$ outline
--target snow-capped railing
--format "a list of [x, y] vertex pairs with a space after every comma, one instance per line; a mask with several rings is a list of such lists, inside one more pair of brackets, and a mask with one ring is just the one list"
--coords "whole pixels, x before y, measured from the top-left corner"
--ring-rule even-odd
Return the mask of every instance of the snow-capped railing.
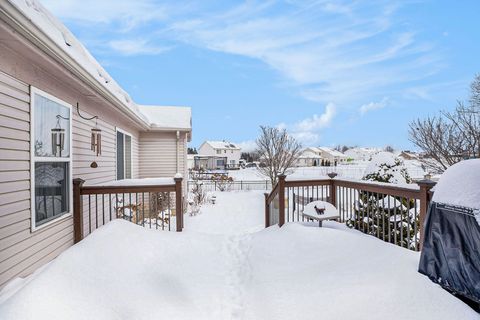
[[371, 235], [388, 242], [413, 250], [420, 250], [423, 239], [423, 224], [432, 194], [431, 188], [436, 184], [429, 180], [418, 181], [416, 185], [400, 185], [340, 179], [336, 179], [334, 174], [330, 174], [328, 178], [313, 180], [290, 180], [281, 175], [277, 184], [270, 194], [266, 194], [265, 201], [265, 223], [267, 227], [276, 224], [280, 226], [287, 222], [306, 221], [302, 213], [305, 205], [313, 201], [321, 200], [333, 204], [338, 210], [340, 217], [340, 222], [345, 223], [350, 227]]
[[123, 218], [139, 225], [153, 229], [167, 230], [180, 232], [183, 228], [183, 215], [182, 176], [173, 178], [127, 179], [99, 185], [86, 186], [83, 179], [73, 179], [73, 186], [74, 242], [79, 242], [94, 230], [115, 218]]

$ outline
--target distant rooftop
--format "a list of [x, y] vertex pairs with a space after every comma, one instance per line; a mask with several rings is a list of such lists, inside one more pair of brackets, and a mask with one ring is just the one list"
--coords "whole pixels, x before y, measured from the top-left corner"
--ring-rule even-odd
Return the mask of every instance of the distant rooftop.
[[342, 153], [338, 151], [328, 147], [309, 147], [305, 149], [309, 149], [312, 150], [317, 153], [321, 151], [331, 154], [332, 156], [341, 157], [346, 157], [345, 154]]
[[206, 141], [203, 143], [209, 144], [212, 148], [217, 149], [224, 149], [237, 150], [241, 150], [241, 148], [237, 145], [233, 143], [226, 141]]

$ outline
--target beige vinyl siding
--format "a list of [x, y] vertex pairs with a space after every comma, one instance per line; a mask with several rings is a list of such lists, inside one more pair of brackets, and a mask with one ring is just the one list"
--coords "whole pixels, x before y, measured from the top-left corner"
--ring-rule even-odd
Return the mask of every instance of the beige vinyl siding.
[[[97, 157], [90, 149], [90, 136], [92, 127], [95, 126], [95, 121], [82, 119], [76, 112], [72, 112], [74, 121], [72, 125], [73, 137], [72, 135], [73, 158], [73, 178], [80, 178], [85, 180], [85, 184], [90, 185], [98, 184], [116, 180], [116, 126], [101, 119], [97, 121], [98, 128], [102, 130], [102, 154]], [[91, 196], [90, 201], [90, 216], [89, 213], [89, 201], [88, 196], [83, 196], [84, 230], [84, 234], [87, 235], [94, 230], [110, 220], [110, 204], [108, 196], [97, 196], [98, 206], [95, 206], [95, 196]], [[138, 134], [130, 130], [129, 132], [132, 136], [132, 178], [138, 178]], [[92, 117], [92, 113], [82, 112], [82, 115], [87, 118]], [[90, 166], [93, 161], [97, 162], [98, 168], [91, 168]], [[112, 218], [115, 218], [114, 210], [112, 210]], [[104, 210], [102, 212], [102, 200]], [[99, 216], [95, 216], [98, 210]]]
[[[36, 269], [54, 258], [64, 250], [73, 244], [73, 220], [71, 216], [67, 216], [31, 233], [30, 144], [30, 85], [48, 93], [72, 105], [72, 166], [73, 178], [82, 178], [89, 184], [97, 184], [116, 179], [116, 138], [115, 131], [118, 126], [132, 135], [132, 178], [141, 177], [139, 158], [140, 142], [139, 130], [143, 129], [127, 115], [117, 110], [114, 106], [84, 81], [74, 75], [51, 57], [14, 31], [2, 21], [0, 25], [0, 193], [0, 288], [11, 279], [28, 275]], [[98, 125], [102, 131], [103, 154], [96, 159], [90, 149], [90, 129], [95, 126], [95, 121], [82, 120], [78, 117], [75, 106], [78, 101], [82, 115], [88, 116], [99, 115]], [[174, 163], [162, 175], [172, 176], [176, 172]], [[170, 133], [166, 143], [175, 144], [175, 133]], [[176, 150], [167, 147], [169, 163]], [[90, 164], [95, 159], [99, 168], [91, 168]], [[92, 217], [93, 229], [97, 226]], [[103, 219], [99, 219], [99, 226], [103, 223]], [[160, 160], [158, 168], [164, 164]], [[154, 168], [150, 171], [163, 171]], [[88, 215], [87, 209], [84, 216]]]
[[[157, 177], [173, 177], [177, 172], [177, 154], [176, 150], [177, 146], [176, 132], [142, 132], [140, 135], [139, 151], [140, 159], [140, 178]], [[178, 154], [179, 168], [180, 173], [184, 173], [186, 169], [186, 145], [184, 137], [185, 133], [182, 133], [179, 140]]]
[[39, 266], [60, 253], [62, 249], [68, 247], [73, 243], [71, 233], [73, 228], [71, 219], [62, 219], [58, 222], [32, 233], [31, 228], [30, 193], [30, 110], [30, 99], [29, 86], [5, 74], [0, 72], [0, 288], [13, 277], [24, 276], [30, 273]]
[[[29, 86], [5, 74], [0, 71], [0, 289], [9, 279], [26, 276], [40, 266], [54, 258], [64, 250], [73, 244], [73, 224], [70, 216], [41, 229], [31, 232], [30, 190], [30, 102]], [[95, 121], [81, 119], [74, 108], [72, 112], [72, 164], [73, 178], [82, 178], [88, 184], [96, 184], [116, 180], [116, 138], [114, 121], [103, 117], [98, 120], [98, 126], [102, 131], [102, 155], [96, 157], [90, 149], [90, 129], [95, 126]], [[135, 129], [122, 126], [132, 134], [132, 177], [139, 178], [139, 156], [138, 133]], [[88, 235], [88, 201], [84, 200], [84, 229]], [[64, 100], [65, 91], [58, 93], [47, 88], [49, 93]], [[98, 226], [109, 221], [109, 213], [105, 219], [99, 218]], [[91, 168], [90, 164], [95, 160], [98, 164], [98, 168]], [[92, 216], [92, 231], [97, 224]], [[81, 114], [87, 117], [93, 116], [85, 111]], [[104, 202], [108, 213], [108, 201]], [[92, 211], [96, 208], [92, 205]]]

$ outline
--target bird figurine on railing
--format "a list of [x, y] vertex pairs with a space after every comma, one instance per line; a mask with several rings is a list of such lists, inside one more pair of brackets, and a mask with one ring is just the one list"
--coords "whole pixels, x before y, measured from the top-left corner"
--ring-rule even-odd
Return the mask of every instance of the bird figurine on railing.
[[314, 208], [317, 214], [322, 215], [325, 213], [325, 207], [323, 208], [319, 208], [316, 206], [314, 206]]

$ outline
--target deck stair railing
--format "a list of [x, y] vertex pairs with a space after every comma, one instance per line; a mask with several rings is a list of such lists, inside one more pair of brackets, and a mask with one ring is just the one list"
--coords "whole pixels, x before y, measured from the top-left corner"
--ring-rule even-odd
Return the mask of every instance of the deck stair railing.
[[321, 200], [331, 203], [338, 209], [340, 216], [339, 222], [345, 223], [350, 227], [371, 235], [388, 242], [416, 251], [420, 250], [423, 239], [423, 226], [435, 183], [430, 180], [423, 180], [411, 185], [398, 185], [365, 181], [356, 181], [336, 178], [334, 173], [327, 178], [312, 180], [291, 180], [282, 175], [278, 177], [278, 181], [270, 193], [265, 193], [265, 226], [267, 227], [277, 224], [281, 226], [287, 222], [306, 221], [306, 219], [302, 214], [304, 208], [309, 202]]
[[173, 178], [169, 183], [142, 185], [140, 180], [140, 184], [128, 185], [110, 185], [88, 186], [84, 185], [84, 180], [78, 178], [73, 180], [73, 206], [74, 228], [74, 240], [76, 244], [97, 228], [116, 218], [121, 218], [151, 229], [174, 231], [180, 232], [183, 228], [183, 216], [184, 212], [182, 190], [182, 177]]

